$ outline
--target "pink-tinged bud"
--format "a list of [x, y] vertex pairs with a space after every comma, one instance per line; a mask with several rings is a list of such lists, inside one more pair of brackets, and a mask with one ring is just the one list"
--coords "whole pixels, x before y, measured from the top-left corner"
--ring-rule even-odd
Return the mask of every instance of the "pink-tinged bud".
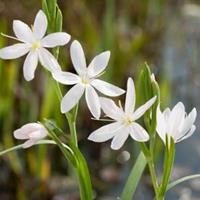
[[40, 140], [46, 137], [47, 136], [47, 132], [45, 128], [41, 124], [37, 123], [29, 123], [14, 131], [14, 136], [16, 139], [23, 140], [28, 140], [23, 144], [23, 148], [27, 148], [30, 147], [35, 144]]

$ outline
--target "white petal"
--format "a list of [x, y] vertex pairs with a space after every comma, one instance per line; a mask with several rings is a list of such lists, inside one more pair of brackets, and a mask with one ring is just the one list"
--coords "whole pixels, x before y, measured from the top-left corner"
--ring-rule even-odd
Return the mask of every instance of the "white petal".
[[59, 82], [66, 85], [73, 85], [78, 83], [79, 81], [80, 83], [80, 77], [75, 74], [68, 72], [63, 72], [61, 71], [59, 72], [59, 71], [52, 74], [54, 79]]
[[110, 56], [110, 51], [106, 51], [102, 53], [94, 57], [94, 58], [91, 62], [88, 67], [88, 73], [90, 77], [93, 77], [99, 74], [105, 70], [105, 69], [108, 64], [108, 63]]
[[35, 72], [38, 62], [38, 55], [36, 51], [31, 51], [27, 56], [24, 63], [23, 67], [23, 71], [24, 77], [26, 80], [27, 81], [29, 81], [33, 79], [34, 77]]
[[33, 34], [29, 26], [23, 22], [19, 20], [14, 20], [13, 23], [13, 30], [16, 36], [20, 41], [28, 42], [32, 43], [30, 42], [33, 42], [34, 39]]
[[67, 93], [63, 98], [61, 102], [61, 112], [64, 113], [65, 113], [71, 110], [78, 102], [83, 94], [85, 89], [81, 84], [76, 84], [78, 85], [73, 86]]
[[138, 108], [133, 114], [133, 119], [136, 120], [140, 118], [154, 103], [155, 102], [157, 97], [155, 96], [152, 98], [143, 105]]
[[72, 42], [70, 49], [70, 54], [72, 61], [74, 67], [76, 71], [79, 75], [81, 75], [85, 73], [86, 73], [86, 62], [84, 52], [80, 43], [76, 40]]
[[17, 44], [13, 45], [0, 49], [0, 58], [5, 59], [13, 59], [18, 58], [26, 54], [27, 54], [30, 49], [30, 46], [26, 44], [20, 43], [21, 44]]
[[101, 97], [100, 96], [100, 100], [101, 106], [105, 114], [109, 117], [117, 121], [121, 119], [124, 113], [123, 112], [115, 103], [113, 100], [107, 98]]
[[34, 23], [33, 28], [33, 32], [36, 39], [40, 39], [43, 38], [44, 34], [45, 35], [47, 28], [47, 19], [45, 13], [41, 10], [37, 13]]
[[98, 79], [94, 79], [91, 83], [91, 85], [95, 87], [97, 90], [106, 95], [112, 97], [114, 97], [122, 95], [122, 94], [126, 92], [122, 89], [118, 87], [104, 81]]
[[129, 135], [127, 128], [124, 128], [124, 127], [120, 129], [114, 134], [116, 134], [113, 139], [111, 143], [111, 147], [113, 150], [117, 150], [121, 148], [127, 139]]
[[195, 121], [197, 116], [197, 113], [196, 108], [193, 108], [193, 109], [186, 118], [183, 125], [182, 130], [182, 132], [186, 133], [187, 131], [188, 133], [189, 128], [190, 130]]
[[175, 141], [182, 141], [182, 140], [187, 138], [192, 135], [196, 128], [194, 125], [193, 125], [196, 119], [197, 113], [196, 108], [193, 108], [193, 109], [185, 119], [183, 122], [182, 127], [180, 127], [180, 129], [176, 132], [178, 132], [175, 136]]
[[137, 123], [133, 123], [129, 128], [130, 128], [130, 134], [133, 139], [140, 142], [144, 142], [149, 140], [149, 136], [145, 129]]
[[60, 65], [58, 63], [56, 59], [49, 51], [44, 48], [42, 48], [38, 51], [39, 55], [39, 59], [41, 63], [45, 68], [53, 73], [59, 71], [61, 71]]
[[71, 37], [69, 34], [62, 32], [56, 32], [58, 33], [53, 33], [48, 35], [42, 39], [41, 44], [43, 47], [52, 48], [58, 46], [62, 46], [68, 43]]
[[14, 131], [14, 137], [17, 139], [27, 139], [29, 138], [29, 134], [34, 131], [40, 130], [40, 129], [44, 127], [37, 123], [29, 123], [22, 126], [22, 127]]
[[27, 141], [21, 146], [25, 149], [28, 148], [34, 145], [39, 141], [37, 140], [31, 139]]
[[163, 112], [164, 117], [166, 121], [166, 123], [169, 119], [171, 112], [169, 108], [166, 108]]
[[157, 125], [156, 130], [158, 134], [164, 143], [165, 143], [166, 136], [167, 132], [167, 125], [166, 120], [163, 113], [161, 113], [160, 109], [160, 105], [158, 105], [157, 108], [156, 119], [157, 117]]
[[197, 126], [193, 125], [192, 126], [188, 133], [183, 136], [182, 137], [177, 139], [175, 142], [179, 142], [188, 138], [191, 136], [192, 136], [192, 135], [196, 129], [196, 127]]
[[89, 135], [88, 139], [95, 142], [104, 142], [112, 138], [119, 129], [121, 129], [122, 125], [118, 122], [114, 122], [114, 123], [109, 124], [102, 127], [93, 132]]
[[100, 115], [100, 111], [101, 111], [100, 107], [100, 103], [99, 98], [95, 90], [90, 85], [86, 87], [86, 91], [85, 95], [87, 104], [89, 109], [93, 116], [97, 119], [99, 119]]
[[129, 114], [133, 113], [135, 106], [135, 90], [134, 83], [132, 78], [129, 78], [127, 82], [127, 90], [125, 104], [125, 111], [128, 115]]
[[169, 134], [175, 138], [178, 136], [179, 132], [179, 128], [185, 116], [185, 109], [184, 105], [180, 102], [176, 104], [172, 110], [170, 114], [169, 120], [168, 124], [169, 122]]
[[29, 139], [29, 134], [28, 136], [27, 132], [24, 132], [21, 128], [16, 130], [15, 129], [14, 133], [13, 133], [15, 138], [18, 139], [23, 139], [21, 140], [25, 139]]
[[37, 140], [42, 139], [47, 136], [47, 134], [45, 130], [44, 128], [44, 130], [40, 130], [32, 132], [29, 134], [29, 138], [32, 139], [39, 139]]

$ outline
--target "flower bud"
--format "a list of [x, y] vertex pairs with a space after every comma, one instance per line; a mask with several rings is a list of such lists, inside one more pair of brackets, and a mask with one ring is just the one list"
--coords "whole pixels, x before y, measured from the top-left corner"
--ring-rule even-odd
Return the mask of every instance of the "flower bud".
[[35, 144], [40, 140], [46, 137], [47, 136], [47, 132], [45, 128], [41, 124], [37, 123], [29, 123], [14, 131], [14, 136], [16, 139], [23, 140], [28, 140], [23, 144], [23, 148], [27, 148], [30, 147]]

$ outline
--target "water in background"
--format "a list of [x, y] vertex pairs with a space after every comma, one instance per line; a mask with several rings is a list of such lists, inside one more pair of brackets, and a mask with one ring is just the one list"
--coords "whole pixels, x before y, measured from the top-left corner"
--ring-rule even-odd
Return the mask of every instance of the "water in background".
[[[200, 173], [200, 136], [199, 134], [200, 112], [200, 5], [190, 4], [185, 4], [176, 11], [172, 10], [168, 11], [170, 16], [168, 22], [166, 32], [163, 38], [162, 58], [161, 65], [165, 74], [171, 82], [172, 94], [172, 101], [171, 105], [174, 106], [178, 101], [182, 101], [186, 106], [186, 111], [189, 113], [194, 106], [197, 108], [198, 116], [196, 123], [197, 128], [194, 135], [190, 138], [176, 145], [176, 154], [175, 165], [172, 179], [176, 179], [183, 176], [196, 173]], [[194, 200], [200, 199], [200, 180], [193, 180], [178, 186], [171, 190], [167, 195], [167, 199]]]

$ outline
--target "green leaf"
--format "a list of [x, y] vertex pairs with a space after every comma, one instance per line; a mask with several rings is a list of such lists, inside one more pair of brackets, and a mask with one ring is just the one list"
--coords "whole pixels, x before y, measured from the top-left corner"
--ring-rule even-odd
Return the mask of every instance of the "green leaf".
[[90, 200], [94, 199], [91, 197], [93, 196], [91, 180], [90, 179], [90, 175], [86, 160], [80, 151], [73, 142], [70, 142], [69, 144], [71, 149], [73, 150], [75, 156], [76, 156], [78, 164], [77, 170], [78, 174], [80, 189], [81, 199], [86, 200]]
[[144, 170], [147, 163], [146, 159], [143, 153], [141, 152], [138, 157], [135, 164], [132, 169], [130, 173], [127, 181], [123, 190], [120, 200], [131, 200], [134, 194], [140, 179], [142, 175]]
[[53, 20], [54, 20], [56, 16], [57, 1], [58, 0], [46, 0], [47, 5], [49, 13], [50, 13], [52, 21]]
[[200, 178], [200, 174], [193, 174], [195, 175], [191, 175], [183, 177], [175, 181], [174, 181], [167, 186], [167, 191], [171, 189], [177, 185], [183, 182], [194, 179], [199, 178]]
[[48, 8], [46, 0], [42, 0], [42, 8], [46, 15], [49, 23], [50, 20], [50, 17]]
[[141, 71], [139, 79], [139, 90], [142, 91], [142, 95], [140, 91], [140, 102], [141, 104], [144, 103], [150, 99], [155, 96], [157, 96], [157, 100], [156, 101], [150, 109], [145, 113], [144, 117], [144, 121], [147, 128], [150, 134], [155, 132], [156, 126], [156, 108], [160, 101], [160, 90], [157, 82], [152, 77], [151, 71], [150, 68], [147, 63], [145, 63], [142, 70]]
[[55, 25], [55, 31], [59, 32], [62, 31], [63, 18], [62, 13], [58, 6], [57, 7], [57, 11]]

